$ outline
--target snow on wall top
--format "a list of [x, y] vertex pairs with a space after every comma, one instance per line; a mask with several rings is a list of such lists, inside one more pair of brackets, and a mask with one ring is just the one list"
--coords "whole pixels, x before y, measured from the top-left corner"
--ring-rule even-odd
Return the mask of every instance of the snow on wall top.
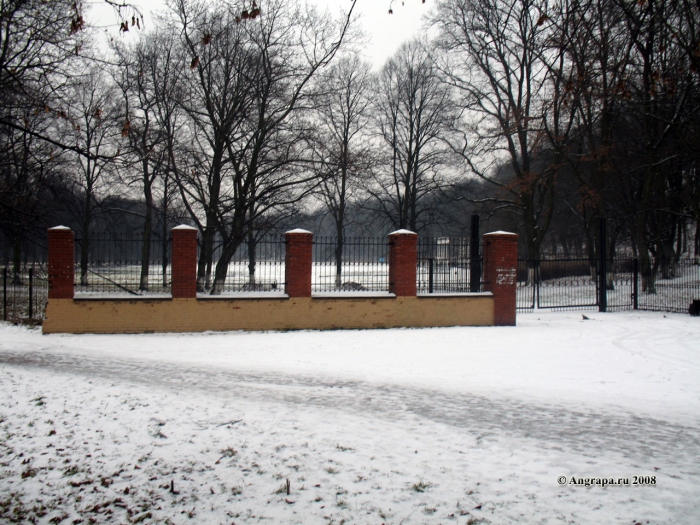
[[49, 228], [49, 231], [56, 230], [70, 230], [70, 228], [66, 226], [65, 226], [60, 225], [55, 227]]
[[197, 229], [188, 225], [182, 224], [181, 225], [174, 227], [173, 230], [195, 230]]
[[417, 235], [416, 233], [406, 229], [400, 229], [398, 230], [397, 230], [388, 234], [389, 235]]
[[312, 234], [312, 232], [302, 229], [298, 228], [285, 232], [288, 234]]

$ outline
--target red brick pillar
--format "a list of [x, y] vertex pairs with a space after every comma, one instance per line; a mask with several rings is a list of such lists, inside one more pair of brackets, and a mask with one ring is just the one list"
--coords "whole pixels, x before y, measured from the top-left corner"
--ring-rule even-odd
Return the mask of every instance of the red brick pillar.
[[74, 296], [74, 234], [68, 227], [62, 226], [52, 228], [48, 229], [48, 261], [49, 265], [48, 274], [49, 286], [48, 299], [72, 299]]
[[286, 243], [285, 266], [285, 292], [290, 297], [311, 297], [312, 260], [313, 233], [300, 229], [295, 229], [285, 233]]
[[173, 298], [196, 298], [197, 288], [196, 270], [197, 262], [197, 229], [186, 225], [180, 225], [172, 229], [172, 285], [171, 292]]
[[393, 293], [397, 296], [416, 296], [417, 241], [417, 234], [407, 230], [399, 230], [389, 234], [389, 292]]
[[493, 293], [494, 297], [494, 322], [496, 326], [515, 326], [516, 322], [517, 258], [518, 234], [499, 231], [484, 235], [484, 289]]

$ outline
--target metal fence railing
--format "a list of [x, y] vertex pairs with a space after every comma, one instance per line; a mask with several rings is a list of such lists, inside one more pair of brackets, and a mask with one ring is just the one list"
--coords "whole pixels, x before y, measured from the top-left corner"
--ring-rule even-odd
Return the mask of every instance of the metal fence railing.
[[532, 309], [536, 308], [549, 309], [577, 309], [596, 308], [598, 304], [598, 292], [595, 274], [595, 267], [592, 272], [587, 260], [558, 258], [543, 260], [519, 260], [518, 268], [517, 308], [522, 309]]
[[[148, 258], [144, 257], [144, 237], [99, 236], [91, 237], [87, 243], [82, 239], [75, 239], [75, 294], [145, 295], [150, 294], [169, 294], [171, 289], [171, 240], [152, 237], [148, 245]], [[84, 249], [87, 249], [87, 257], [83, 258]], [[142, 263], [147, 259], [147, 265]]]
[[[283, 237], [269, 235], [258, 239], [244, 242], [238, 248], [228, 264], [225, 281], [220, 293], [259, 292], [283, 292], [285, 279], [284, 269], [285, 253], [285, 241]], [[222, 249], [221, 243], [216, 243], [213, 253], [212, 275], [214, 275], [216, 267], [219, 262]]]
[[[637, 309], [676, 312], [687, 312], [691, 302], [700, 298], [700, 267], [694, 260], [682, 259], [664, 272], [659, 268], [653, 268], [645, 273], [641, 269], [638, 260], [632, 257], [617, 257], [606, 262], [604, 280], [599, 274], [598, 264], [587, 259], [564, 259], [520, 260], [518, 269], [517, 308], [521, 311], [529, 311], [537, 309], [561, 310], [584, 309], [600, 309], [602, 300], [606, 311]], [[603, 281], [605, 286], [603, 296], [600, 289]]]
[[334, 237], [316, 237], [313, 244], [312, 269], [312, 292], [388, 292], [389, 287], [388, 244], [386, 237], [349, 237], [344, 239], [339, 250], [338, 239]]
[[[700, 267], [694, 259], [681, 259], [663, 267], [656, 265], [645, 271], [634, 257], [616, 257], [603, 263], [583, 258], [543, 258], [536, 260], [519, 260], [517, 275], [517, 309], [522, 312], [539, 309], [554, 310], [590, 309], [619, 310], [637, 309], [687, 313], [691, 301], [700, 299]], [[83, 242], [79, 239], [75, 242], [75, 296], [171, 294], [171, 240], [151, 239], [148, 264], [143, 266], [143, 238], [93, 237], [87, 245], [87, 268], [82, 265]], [[312, 289], [313, 293], [334, 292], [389, 292], [389, 240], [385, 238], [345, 238], [339, 261], [337, 239], [330, 237], [316, 237], [313, 244]], [[483, 265], [481, 249], [473, 250], [474, 240], [442, 237], [418, 239], [417, 293], [462, 293], [483, 291]], [[269, 235], [252, 243], [243, 243], [229, 263], [223, 293], [263, 292], [285, 292], [285, 239]], [[40, 261], [2, 267], [2, 319], [11, 322], [37, 321], [43, 318], [48, 293], [47, 262]], [[605, 270], [604, 288], [601, 294], [600, 264]], [[219, 245], [214, 252], [214, 268], [221, 249]]]
[[418, 245], [417, 287], [418, 293], [455, 293], [480, 292], [483, 288], [483, 280], [481, 247], [477, 245], [476, 253], [472, 253], [471, 240], [467, 238], [459, 238], [440, 237], [436, 238], [419, 238]]
[[10, 267], [3, 267], [1, 271], [2, 287], [2, 320], [10, 322], [28, 322], [39, 321], [44, 318], [48, 294], [47, 263], [30, 263], [21, 266], [17, 271]]
[[638, 307], [642, 310], [687, 313], [691, 301], [700, 299], [700, 266], [694, 259], [683, 259], [673, 264], [665, 272], [658, 268], [652, 283], [641, 275], [638, 285]]

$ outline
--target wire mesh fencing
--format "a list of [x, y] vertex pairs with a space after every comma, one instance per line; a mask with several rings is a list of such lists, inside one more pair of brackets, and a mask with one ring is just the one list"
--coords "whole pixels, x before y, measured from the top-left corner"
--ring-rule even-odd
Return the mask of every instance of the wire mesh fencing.
[[312, 292], [388, 292], [389, 287], [388, 242], [387, 237], [347, 237], [340, 241], [335, 237], [325, 237], [321, 236], [314, 239], [312, 257]]
[[142, 236], [125, 237], [117, 236], [95, 236], [88, 239], [75, 239], [75, 292], [79, 295], [103, 294], [116, 295], [132, 295], [171, 294], [171, 240], [153, 237], [146, 239]]

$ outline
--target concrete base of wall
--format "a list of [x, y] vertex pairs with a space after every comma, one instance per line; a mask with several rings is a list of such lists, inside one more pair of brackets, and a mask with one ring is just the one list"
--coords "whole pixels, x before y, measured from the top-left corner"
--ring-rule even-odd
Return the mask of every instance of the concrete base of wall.
[[212, 299], [53, 299], [48, 300], [43, 333], [116, 333], [185, 332], [246, 330], [359, 329], [405, 327], [488, 326], [494, 325], [494, 301], [492, 293], [443, 296], [394, 297], [364, 297], [245, 299], [216, 298]]

